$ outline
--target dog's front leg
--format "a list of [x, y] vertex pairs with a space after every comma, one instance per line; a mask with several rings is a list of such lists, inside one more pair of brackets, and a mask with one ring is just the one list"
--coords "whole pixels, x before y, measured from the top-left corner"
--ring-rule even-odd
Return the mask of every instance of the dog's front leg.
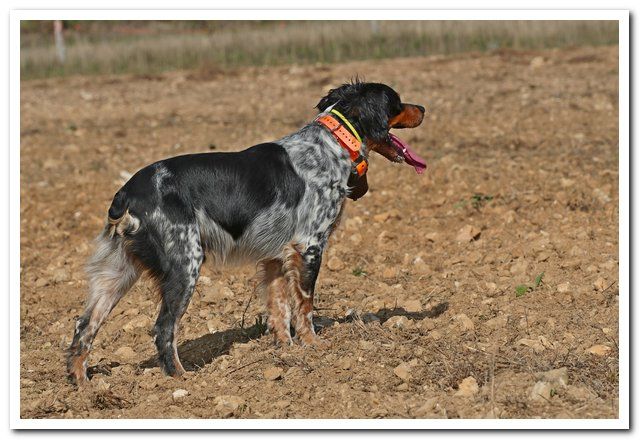
[[286, 283], [282, 269], [282, 262], [279, 260], [267, 260], [261, 262], [258, 267], [258, 279], [260, 280], [257, 287], [262, 294], [266, 295], [268, 312], [269, 316], [268, 321], [268, 326], [269, 330], [273, 335], [274, 339], [277, 344], [292, 345], [292, 339], [290, 334], [291, 312], [287, 294]]
[[314, 289], [321, 263], [322, 255], [322, 248], [318, 245], [311, 245], [303, 251], [299, 251], [299, 246], [289, 245], [285, 252], [285, 257], [283, 266], [288, 292], [293, 304], [293, 321], [295, 325], [296, 336], [303, 345], [329, 345], [316, 336], [313, 325], [313, 303]]

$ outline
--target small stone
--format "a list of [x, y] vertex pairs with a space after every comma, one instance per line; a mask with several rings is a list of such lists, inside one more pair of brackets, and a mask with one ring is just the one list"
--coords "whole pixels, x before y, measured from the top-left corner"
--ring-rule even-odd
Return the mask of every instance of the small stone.
[[550, 370], [542, 373], [537, 374], [538, 378], [553, 385], [565, 387], [568, 385], [568, 371], [566, 367], [562, 367], [562, 368]]
[[215, 333], [220, 330], [221, 326], [222, 328], [221, 322], [217, 319], [208, 319], [206, 323], [209, 333]]
[[177, 401], [182, 399], [189, 395], [189, 393], [187, 390], [183, 389], [177, 389], [172, 393], [172, 397], [174, 401]]
[[439, 235], [437, 232], [431, 232], [424, 235], [424, 238], [429, 241], [434, 242], [438, 241]]
[[528, 268], [528, 262], [524, 260], [519, 260], [511, 266], [509, 270], [512, 275], [525, 274]]
[[520, 339], [517, 343], [519, 345], [523, 345], [531, 348], [537, 353], [539, 353], [545, 350], [545, 346], [538, 340], [536, 339], [532, 339], [522, 338], [524, 339]]
[[399, 316], [393, 316], [384, 322], [383, 326], [389, 328], [395, 328], [402, 329], [409, 328], [413, 326], [413, 322], [406, 317], [407, 316], [403, 316], [397, 315]]
[[567, 399], [575, 401], [586, 401], [591, 400], [597, 397], [597, 395], [586, 387], [573, 386], [569, 386], [565, 392], [564, 397]]
[[68, 281], [71, 279], [71, 275], [70, 271], [64, 268], [59, 268], [54, 271], [51, 279], [54, 284]]
[[395, 375], [402, 379], [403, 381], [407, 381], [411, 379], [410, 366], [406, 363], [401, 363], [401, 364], [396, 367], [395, 367], [393, 371]]
[[363, 314], [361, 318], [364, 323], [370, 323], [375, 322], [379, 323], [381, 321], [379, 317], [378, 316], [374, 314], [369, 312], [370, 313]]
[[431, 398], [427, 399], [425, 403], [410, 410], [410, 416], [417, 418], [427, 418], [432, 415], [437, 404], [437, 398]]
[[420, 320], [420, 325], [423, 330], [431, 331], [431, 330], [435, 329], [435, 325], [434, 321], [430, 318], [424, 318], [421, 322]]
[[283, 373], [283, 369], [279, 367], [273, 367], [266, 369], [263, 373], [264, 378], [269, 381], [274, 381], [282, 378]]
[[205, 286], [211, 286], [212, 284], [212, 282], [210, 278], [206, 276], [200, 276], [199, 280], [197, 281], [201, 284]]
[[477, 382], [475, 378], [470, 376], [461, 381], [458, 387], [458, 391], [454, 395], [456, 396], [471, 397], [478, 393], [479, 389]]
[[353, 360], [349, 358], [343, 358], [342, 360], [338, 361], [337, 366], [343, 370], [350, 370], [353, 366]]
[[221, 299], [218, 295], [216, 289], [206, 289], [203, 293], [201, 297], [201, 301], [208, 304], [217, 302]]
[[295, 366], [291, 367], [285, 372], [284, 377], [286, 379], [290, 379], [299, 377], [303, 377], [305, 374], [303, 369], [299, 367]]
[[136, 328], [142, 328], [149, 327], [151, 323], [151, 319], [145, 315], [141, 315], [133, 319], [123, 326], [123, 330], [126, 332], [130, 332], [135, 331]]
[[504, 316], [500, 316], [493, 318], [484, 322], [484, 325], [489, 328], [494, 330], [498, 329], [503, 328], [505, 327], [508, 321], [508, 318]]
[[134, 360], [137, 356], [136, 352], [130, 347], [126, 346], [124, 346], [117, 349], [114, 354], [118, 358], [122, 361], [124, 362], [128, 362]]
[[515, 211], [514, 210], [510, 210], [505, 212], [502, 216], [503, 221], [508, 224], [515, 222], [517, 215]]
[[545, 62], [545, 61], [544, 57], [540, 56], [535, 56], [530, 62], [530, 67], [535, 69], [544, 66]]
[[344, 267], [344, 262], [339, 258], [335, 256], [334, 256], [328, 260], [327, 266], [330, 270], [334, 271], [338, 271], [343, 269]]
[[139, 310], [138, 308], [130, 308], [126, 310], [123, 313], [124, 316], [134, 316], [138, 315], [140, 311]]
[[546, 261], [553, 255], [551, 252], [547, 251], [542, 251], [537, 255], [536, 260], [538, 262], [542, 262]]
[[534, 401], [543, 401], [541, 402], [547, 401], [551, 398], [551, 394], [553, 387], [549, 382], [543, 381], [538, 381], [532, 388], [530, 395], [530, 399]]
[[38, 278], [35, 283], [35, 285], [37, 288], [41, 288], [49, 284], [49, 282], [47, 279], [43, 278]]
[[561, 186], [564, 188], [568, 188], [574, 185], [575, 183], [576, 182], [572, 179], [565, 178], [561, 178], [560, 181]]
[[373, 216], [373, 220], [376, 222], [381, 223], [386, 221], [389, 219], [400, 219], [402, 218], [400, 212], [396, 209], [395, 209], [390, 210], [390, 211], [378, 214]]
[[598, 344], [593, 346], [588, 349], [587, 350], [588, 353], [599, 356], [603, 356], [607, 355], [611, 352], [611, 348], [609, 346], [603, 345]]
[[615, 260], [610, 260], [606, 262], [599, 265], [603, 270], [607, 270], [609, 271], [617, 269], [617, 264]]
[[459, 324], [461, 329], [465, 332], [469, 331], [473, 331], [475, 328], [475, 326], [472, 320], [465, 314], [458, 314], [453, 317], [453, 320], [457, 321]]
[[110, 388], [110, 384], [109, 384], [102, 378], [101, 377], [98, 381], [97, 385], [96, 383], [96, 388], [100, 391], [106, 391]]
[[497, 284], [493, 282], [485, 282], [485, 286], [489, 294], [493, 294], [493, 293], [497, 292], [498, 288]]
[[594, 283], [594, 288], [598, 291], [603, 291], [607, 288], [607, 284], [606, 280], [602, 277], [598, 277]]
[[290, 406], [291, 405], [291, 401], [289, 400], [281, 400], [277, 401], [272, 405], [276, 408], [280, 409], [284, 409]]
[[203, 289], [203, 293], [201, 299], [205, 303], [215, 303], [229, 299], [235, 296], [232, 290], [227, 286], [220, 283], [219, 284], [212, 286]]
[[570, 284], [569, 282], [565, 282], [558, 285], [557, 286], [557, 291], [560, 293], [564, 293], [569, 292], [570, 288]]
[[387, 279], [394, 278], [396, 278], [398, 274], [397, 268], [393, 267], [386, 267], [383, 271], [382, 276]]
[[608, 202], [612, 200], [611, 199], [607, 192], [600, 188], [596, 188], [593, 190], [593, 194], [596, 199], [603, 204]]
[[373, 220], [378, 223], [381, 223], [386, 221], [389, 217], [389, 213], [385, 212], [373, 216]]
[[410, 387], [409, 387], [408, 383], [404, 382], [402, 383], [396, 387], [396, 390], [401, 391], [408, 391]]
[[345, 222], [345, 226], [347, 230], [351, 230], [350, 231], [359, 229], [363, 225], [363, 221], [361, 217], [357, 216], [355, 216], [355, 217], [347, 219]]
[[359, 348], [366, 351], [373, 350], [375, 346], [373, 342], [365, 340], [360, 340], [359, 343]]
[[423, 310], [422, 305], [420, 300], [415, 299], [413, 300], [407, 300], [402, 302], [401, 305], [407, 312], [419, 312]]
[[218, 397], [214, 400], [215, 408], [216, 412], [222, 417], [229, 417], [233, 415], [241, 406], [245, 404], [245, 400], [240, 397], [232, 395], [223, 395]]
[[477, 228], [471, 225], [467, 225], [460, 229], [456, 238], [457, 242], [467, 242], [472, 241], [478, 239], [481, 233], [480, 229]]

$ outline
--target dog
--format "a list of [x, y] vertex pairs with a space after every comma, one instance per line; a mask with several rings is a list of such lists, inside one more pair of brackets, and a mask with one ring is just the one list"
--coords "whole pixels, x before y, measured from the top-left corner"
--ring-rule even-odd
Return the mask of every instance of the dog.
[[67, 374], [76, 385], [87, 381], [87, 358], [97, 332], [110, 312], [144, 272], [156, 281], [161, 299], [160, 309], [153, 331], [160, 366], [166, 375], [179, 376], [185, 371], [179, 359], [176, 344], [179, 322], [188, 306], [206, 254], [218, 264], [236, 261], [257, 263], [258, 288], [266, 297], [269, 330], [278, 344], [292, 344], [291, 325], [295, 330], [295, 338], [303, 345], [323, 345], [315, 333], [312, 320], [314, 289], [325, 247], [340, 218], [346, 198], [357, 200], [367, 192], [368, 156], [372, 150], [393, 162], [408, 162], [421, 173], [427, 165], [404, 142], [388, 131], [392, 128], [413, 128], [421, 124], [425, 113], [423, 106], [402, 102], [397, 92], [387, 85], [356, 80], [329, 91], [315, 107], [321, 112], [316, 119], [298, 131], [274, 142], [259, 144], [242, 151], [189, 154], [161, 160], [138, 171], [115, 195], [108, 211], [106, 226], [96, 240], [96, 249], [87, 265], [89, 291], [84, 312], [76, 321], [74, 336], [67, 355]]

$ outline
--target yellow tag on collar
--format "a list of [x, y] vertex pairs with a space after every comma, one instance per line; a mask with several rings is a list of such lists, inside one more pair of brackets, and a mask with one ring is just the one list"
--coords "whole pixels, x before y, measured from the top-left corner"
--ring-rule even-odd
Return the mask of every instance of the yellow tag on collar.
[[333, 108], [330, 112], [334, 114], [340, 118], [347, 126], [352, 132], [358, 140], [359, 142], [363, 142], [361, 138], [351, 123], [346, 119], [344, 115], [343, 115], [338, 111], [334, 109]]

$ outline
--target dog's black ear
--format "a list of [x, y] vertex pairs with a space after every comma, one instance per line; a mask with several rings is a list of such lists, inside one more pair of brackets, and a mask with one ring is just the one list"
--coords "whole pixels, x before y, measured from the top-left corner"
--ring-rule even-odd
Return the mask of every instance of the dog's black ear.
[[368, 190], [368, 185], [367, 178], [366, 174], [359, 176], [352, 173], [349, 178], [347, 184], [349, 191], [348, 197], [353, 200], [357, 200], [366, 194]]
[[357, 109], [359, 114], [358, 117], [359, 124], [365, 136], [376, 143], [389, 143], [389, 138], [388, 116], [385, 111], [381, 111], [381, 108], [371, 103], [366, 102]]
[[335, 89], [331, 89], [326, 96], [322, 98], [316, 106], [316, 108], [323, 112], [332, 104], [334, 104], [337, 100], [337, 98], [332, 98], [332, 95], [335, 95], [336, 90]]

